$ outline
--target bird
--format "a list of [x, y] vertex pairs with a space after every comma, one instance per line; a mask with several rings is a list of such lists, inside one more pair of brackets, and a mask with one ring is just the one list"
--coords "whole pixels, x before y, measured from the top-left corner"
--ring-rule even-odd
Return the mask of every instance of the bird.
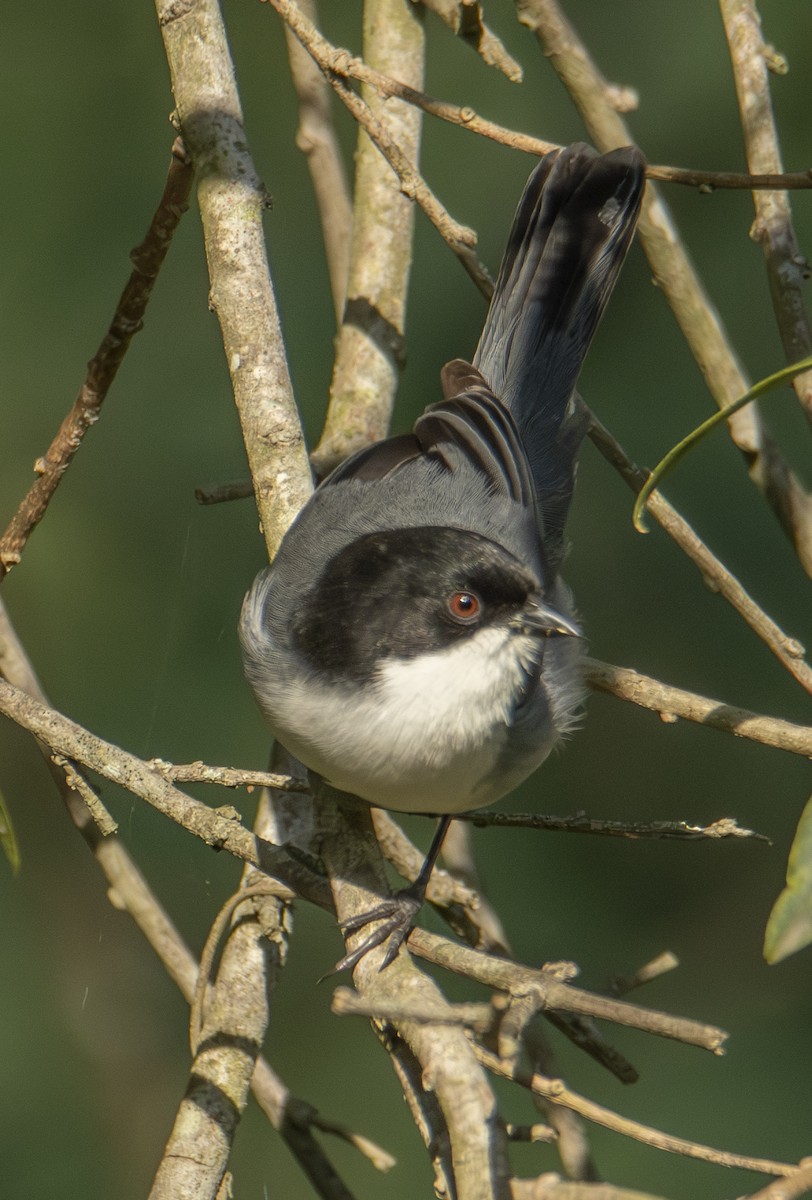
[[566, 553], [565, 527], [587, 415], [575, 391], [582, 364], [633, 238], [645, 181], [645, 159], [634, 145], [601, 154], [577, 142], [540, 158], [518, 204], [480, 340], [471, 361], [454, 359], [441, 370], [442, 399], [428, 406], [409, 432], [392, 436], [355, 452], [320, 483], [287, 532], [271, 565], [257, 576], [243, 603], [239, 629], [245, 674], [273, 736], [308, 769], [336, 789], [384, 809], [440, 816], [439, 825], [422, 869], [413, 884], [342, 926], [345, 935], [378, 923], [334, 969], [353, 967], [370, 948], [388, 942], [380, 969], [394, 960], [418, 913], [445, 833], [453, 815], [490, 805], [526, 779], [578, 722], [583, 700], [581, 625], [560, 569]]

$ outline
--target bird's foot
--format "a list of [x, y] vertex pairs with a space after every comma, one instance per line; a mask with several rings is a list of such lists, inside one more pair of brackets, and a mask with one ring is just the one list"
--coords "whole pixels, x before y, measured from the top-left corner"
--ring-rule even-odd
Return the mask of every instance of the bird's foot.
[[355, 932], [374, 922], [380, 922], [376, 928], [365, 937], [355, 949], [347, 953], [335, 966], [330, 974], [352, 968], [373, 948], [388, 942], [379, 970], [383, 970], [395, 959], [401, 946], [410, 932], [416, 916], [423, 904], [423, 890], [412, 885], [398, 892], [371, 910], [357, 915], [342, 923], [341, 928], [345, 936]]

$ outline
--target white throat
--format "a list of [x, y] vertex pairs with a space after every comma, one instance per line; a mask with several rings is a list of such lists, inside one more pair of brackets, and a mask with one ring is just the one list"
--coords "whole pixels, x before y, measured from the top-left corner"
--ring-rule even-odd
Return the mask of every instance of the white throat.
[[[535, 640], [498, 626], [488, 626], [446, 649], [411, 658], [386, 660], [362, 690], [321, 684], [312, 677], [287, 689], [283, 711], [275, 714], [274, 726], [285, 746], [337, 788], [357, 794], [373, 804], [401, 811], [428, 812], [457, 812], [486, 805], [506, 793], [519, 779], [498, 781], [492, 775], [509, 733], [513, 711], [534, 660]], [[523, 778], [550, 749], [540, 744], [535, 762], [525, 765], [518, 778]]]

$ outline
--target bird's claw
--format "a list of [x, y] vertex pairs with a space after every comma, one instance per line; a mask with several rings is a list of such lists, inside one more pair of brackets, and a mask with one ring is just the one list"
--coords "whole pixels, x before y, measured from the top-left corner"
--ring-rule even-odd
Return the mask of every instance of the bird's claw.
[[416, 895], [412, 889], [406, 888], [367, 912], [357, 914], [341, 924], [345, 937], [374, 922], [381, 922], [356, 948], [346, 954], [335, 966], [329, 974], [352, 968], [371, 950], [387, 941], [387, 946], [379, 970], [385, 969], [395, 958], [411, 930], [416, 915], [422, 904], [422, 896]]

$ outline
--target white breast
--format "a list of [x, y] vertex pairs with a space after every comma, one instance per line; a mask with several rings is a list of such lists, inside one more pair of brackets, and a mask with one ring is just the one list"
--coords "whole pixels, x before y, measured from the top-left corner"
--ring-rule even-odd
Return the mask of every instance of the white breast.
[[288, 749], [337, 788], [359, 795], [370, 803], [400, 811], [427, 812], [458, 812], [492, 803], [527, 776], [546, 755], [556, 737], [541, 705], [538, 741], [523, 735], [521, 757], [496, 778], [493, 773], [509, 736], [513, 710], [537, 644], [504, 628], [489, 626], [442, 652], [384, 662], [374, 679], [359, 689], [321, 684], [312, 677], [281, 689], [279, 706], [269, 715], [273, 730]]

